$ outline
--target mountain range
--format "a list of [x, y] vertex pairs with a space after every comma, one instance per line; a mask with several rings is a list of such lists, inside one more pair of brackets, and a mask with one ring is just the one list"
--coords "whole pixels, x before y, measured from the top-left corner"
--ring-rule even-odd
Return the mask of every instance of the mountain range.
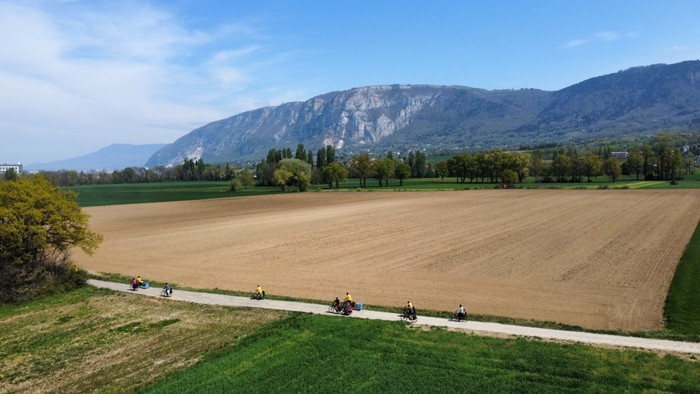
[[83, 156], [61, 160], [42, 163], [35, 163], [24, 166], [24, 170], [31, 171], [35, 171], [44, 170], [48, 171], [69, 170], [83, 171], [98, 170], [119, 170], [129, 167], [143, 167], [147, 160], [157, 151], [166, 144], [147, 144], [143, 145], [121, 144], [113, 144], [94, 152]]
[[329, 144], [346, 153], [361, 151], [411, 150], [429, 148], [505, 148], [520, 144], [583, 142], [599, 138], [624, 138], [652, 134], [659, 131], [700, 131], [700, 61], [695, 60], [668, 65], [660, 64], [632, 68], [612, 74], [592, 78], [557, 91], [547, 91], [535, 89], [505, 90], [488, 90], [458, 86], [412, 85], [369, 86], [320, 95], [303, 102], [291, 102], [249, 111], [199, 127], [159, 150], [146, 162], [146, 166], [175, 165], [186, 159], [202, 159], [206, 162], [257, 160], [264, 157], [270, 148], [294, 148], [301, 143], [312, 151]]

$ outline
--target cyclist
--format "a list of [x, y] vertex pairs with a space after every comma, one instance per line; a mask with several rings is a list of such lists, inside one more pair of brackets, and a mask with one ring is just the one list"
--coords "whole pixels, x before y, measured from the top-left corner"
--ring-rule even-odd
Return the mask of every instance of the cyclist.
[[456, 316], [458, 321], [461, 321], [462, 319], [466, 319], [466, 315], [467, 315], [466, 311], [462, 304], [460, 304], [459, 307], [455, 313]]
[[408, 300], [404, 315], [411, 320], [416, 320], [417, 316], [415, 308], [413, 304], [409, 301]]

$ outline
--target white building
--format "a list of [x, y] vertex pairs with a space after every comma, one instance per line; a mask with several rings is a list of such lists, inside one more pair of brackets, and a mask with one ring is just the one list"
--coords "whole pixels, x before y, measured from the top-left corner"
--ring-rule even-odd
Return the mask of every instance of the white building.
[[10, 169], [13, 168], [18, 175], [22, 172], [22, 166], [21, 162], [16, 164], [0, 164], [0, 174], [3, 174]]
[[616, 158], [617, 159], [622, 161], [626, 160], [629, 154], [627, 151], [613, 151], [615, 152], [611, 152], [611, 156]]

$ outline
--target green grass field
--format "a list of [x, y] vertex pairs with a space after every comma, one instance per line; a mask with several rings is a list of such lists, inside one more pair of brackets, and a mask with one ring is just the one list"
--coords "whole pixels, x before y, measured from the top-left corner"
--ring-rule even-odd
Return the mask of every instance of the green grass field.
[[227, 392], [242, 387], [247, 392], [579, 392], [627, 392], [656, 391], [691, 392], [700, 390], [700, 363], [683, 360], [673, 356], [661, 357], [655, 354], [624, 350], [614, 350], [521, 339], [501, 339], [476, 336], [439, 329], [425, 330], [408, 328], [399, 323], [336, 318], [298, 314], [273, 324], [241, 341], [235, 349], [227, 349], [209, 355], [200, 363], [142, 390], [148, 393], [191, 392]]
[[[251, 186], [247, 190], [231, 191], [228, 182], [203, 182], [169, 182], [111, 185], [94, 185], [78, 186], [67, 188], [78, 193], [78, 202], [82, 207], [109, 205], [190, 200], [283, 193], [278, 187], [265, 187]], [[660, 181], [638, 181], [631, 177], [626, 177], [613, 183], [605, 177], [597, 177], [590, 183], [535, 183], [532, 178], [528, 178], [522, 183], [514, 186], [520, 188], [553, 189], [612, 189], [616, 188], [639, 189], [700, 189], [700, 173], [685, 176], [677, 185], [672, 185], [668, 182]], [[499, 184], [487, 183], [457, 183], [454, 178], [424, 178], [418, 179], [408, 178], [400, 187], [397, 179], [391, 179], [388, 187], [379, 187], [376, 179], [367, 179], [367, 188], [360, 189], [358, 179], [352, 179], [340, 184], [340, 191], [407, 191], [495, 189]], [[329, 191], [328, 185], [312, 185], [308, 191]]]
[[521, 339], [505, 339], [482, 337], [439, 329], [425, 330], [398, 323], [303, 314], [201, 305], [113, 292], [88, 287], [20, 305], [0, 306], [0, 392], [237, 392], [483, 392], [524, 391], [547, 392], [697, 392], [700, 388], [700, 362], [668, 355]]
[[700, 337], [700, 223], [696, 229], [679, 263], [667, 297], [665, 309], [665, 316], [667, 327], [671, 332]]
[[253, 187], [235, 192], [230, 191], [229, 182], [171, 182], [128, 184], [102, 185], [90, 185], [67, 188], [78, 193], [78, 202], [82, 207], [142, 203], [177, 201], [194, 200], [240, 196], [249, 196], [282, 192], [279, 188], [267, 187]]

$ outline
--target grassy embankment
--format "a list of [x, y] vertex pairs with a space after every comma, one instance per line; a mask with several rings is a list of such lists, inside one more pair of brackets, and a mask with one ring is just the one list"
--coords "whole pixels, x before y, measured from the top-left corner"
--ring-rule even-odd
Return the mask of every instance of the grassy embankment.
[[222, 348], [228, 348], [240, 338], [248, 336], [260, 326], [284, 317], [288, 313], [265, 310], [235, 309], [153, 299], [86, 287], [81, 289], [18, 305], [0, 305], [0, 393], [55, 392], [128, 392], [161, 379], [171, 373], [197, 363], [203, 354]]
[[139, 388], [149, 392], [225, 392], [242, 389], [252, 392], [411, 391], [415, 392], [514, 391], [580, 392], [653, 391], [693, 392], [700, 389], [700, 362], [667, 355], [529, 340], [481, 337], [442, 329], [411, 329], [400, 323], [337, 318], [304, 314], [208, 306], [110, 292], [90, 287], [16, 306], [0, 306], [0, 392], [129, 392]]
[[[93, 206], [206, 199], [215, 198], [248, 196], [283, 193], [278, 187], [262, 187], [252, 186], [246, 190], [230, 191], [229, 182], [163, 182], [157, 183], [75, 186], [68, 189], [78, 192], [78, 203], [84, 207]], [[666, 181], [638, 181], [633, 177], [624, 177], [616, 182], [609, 182], [608, 177], [597, 177], [590, 183], [535, 183], [533, 178], [528, 178], [521, 184], [514, 185], [519, 188], [542, 189], [609, 189], [613, 188], [640, 189], [700, 189], [700, 173], [685, 176], [676, 186]], [[391, 179], [388, 187], [378, 187], [376, 180], [367, 179], [367, 189], [360, 189], [358, 179], [352, 179], [340, 184], [340, 191], [355, 191], [359, 190], [378, 191], [406, 191], [495, 189], [499, 184], [487, 183], [457, 183], [454, 178], [425, 178], [421, 179], [406, 179], [401, 187], [396, 179]], [[329, 191], [328, 185], [311, 185], [309, 191]]]

